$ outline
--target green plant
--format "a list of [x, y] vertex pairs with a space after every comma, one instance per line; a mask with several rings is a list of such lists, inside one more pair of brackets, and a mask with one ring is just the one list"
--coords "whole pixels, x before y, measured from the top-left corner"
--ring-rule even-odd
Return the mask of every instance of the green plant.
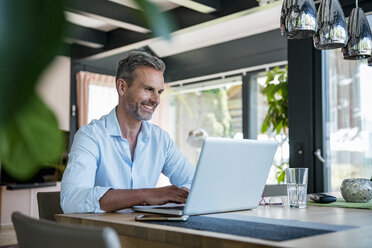
[[174, 96], [178, 103], [182, 105], [177, 108], [181, 109], [185, 109], [194, 129], [198, 128], [202, 128], [210, 135], [215, 136], [232, 137], [231, 118], [228, 107], [228, 98], [226, 90], [220, 88], [204, 90], [197, 92], [181, 93], [177, 90], [170, 88], [167, 90]]
[[[288, 89], [287, 66], [283, 67], [285, 68], [276, 67], [266, 73], [267, 78], [265, 84], [265, 86], [262, 92], [266, 97], [269, 108], [267, 113], [262, 124], [261, 131], [263, 133], [270, 131], [277, 135], [274, 137], [279, 144], [281, 146], [285, 143], [287, 139], [288, 127]], [[276, 176], [278, 183], [284, 182], [285, 174], [285, 169], [288, 165], [289, 162], [283, 161], [283, 148], [281, 161], [279, 165], [275, 165], [277, 169]], [[275, 138], [280, 134], [280, 141]]]
[[[0, 116], [0, 160], [3, 167], [11, 176], [21, 180], [25, 180], [31, 177], [45, 164], [56, 164], [63, 150], [65, 141], [62, 133], [58, 128], [56, 117], [35, 92], [38, 76], [55, 56], [60, 48], [65, 27], [64, 10], [64, 0], [31, 0], [1, 0], [0, 5]], [[155, 5], [147, 0], [134, 0], [142, 10], [142, 15], [138, 18], [143, 18], [153, 32], [154, 36], [162, 36], [168, 39], [172, 22], [160, 13]]]
[[276, 67], [266, 73], [267, 78], [265, 84], [265, 86], [262, 92], [266, 96], [269, 108], [262, 125], [261, 132], [264, 133], [271, 127], [272, 131], [278, 134], [282, 131], [286, 136], [288, 131], [288, 92], [287, 69], [287, 65], [283, 69]]

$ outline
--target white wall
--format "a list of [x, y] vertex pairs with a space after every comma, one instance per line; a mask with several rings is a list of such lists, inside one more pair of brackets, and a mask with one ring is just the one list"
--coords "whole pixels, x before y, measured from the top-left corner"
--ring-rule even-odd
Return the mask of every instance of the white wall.
[[38, 94], [55, 114], [58, 120], [60, 129], [65, 131], [69, 131], [70, 127], [70, 66], [71, 62], [69, 57], [57, 56], [44, 71], [40, 77], [37, 90]]
[[60, 182], [56, 182], [56, 186], [35, 188], [14, 190], [10, 190], [6, 189], [6, 186], [1, 186], [0, 190], [1, 194], [0, 195], [1, 199], [0, 218], [0, 225], [8, 225], [12, 223], [11, 219], [11, 215], [14, 211], [18, 211], [24, 214], [36, 218], [40, 217], [38, 213], [37, 194], [39, 192], [43, 192], [60, 191]]

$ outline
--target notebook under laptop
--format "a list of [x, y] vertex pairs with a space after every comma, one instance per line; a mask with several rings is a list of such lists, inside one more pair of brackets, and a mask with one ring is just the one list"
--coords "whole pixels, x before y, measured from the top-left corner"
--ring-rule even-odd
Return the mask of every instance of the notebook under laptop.
[[151, 206], [133, 206], [133, 211], [177, 215], [195, 215], [251, 209], [258, 206], [267, 178], [277, 147], [277, 142], [250, 140], [239, 140], [227, 138], [216, 138], [208, 137], [204, 142], [192, 185], [189, 194], [186, 204], [171, 204]]

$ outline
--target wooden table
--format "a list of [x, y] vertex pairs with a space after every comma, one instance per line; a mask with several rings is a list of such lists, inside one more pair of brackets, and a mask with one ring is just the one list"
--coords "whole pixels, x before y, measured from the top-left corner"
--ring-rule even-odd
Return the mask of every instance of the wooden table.
[[285, 206], [260, 206], [256, 209], [234, 213], [252, 216], [281, 219], [307, 221], [339, 225], [353, 225], [358, 226], [358, 228], [321, 235], [287, 241], [277, 242], [226, 234], [167, 226], [136, 222], [134, 219], [138, 213], [116, 213], [94, 214], [67, 214], [55, 215], [58, 222], [81, 224], [92, 226], [110, 226], [116, 230], [120, 238], [123, 247], [161, 247], [165, 248], [172, 247], [275, 247], [372, 247], [372, 210], [309, 206], [305, 209], [291, 209]]
[[17, 247], [17, 239], [15, 231], [13, 225], [1, 225], [0, 228], [0, 248], [4, 247], [7, 248]]

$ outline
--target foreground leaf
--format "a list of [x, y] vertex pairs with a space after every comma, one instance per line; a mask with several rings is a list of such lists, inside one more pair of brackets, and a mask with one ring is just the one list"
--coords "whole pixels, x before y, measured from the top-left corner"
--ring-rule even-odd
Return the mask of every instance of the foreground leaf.
[[16, 0], [0, 0], [0, 7], [0, 87], [0, 125], [5, 122], [25, 104], [34, 90], [37, 79], [39, 75], [45, 67], [53, 58], [60, 45], [61, 41], [64, 23], [64, 18], [62, 0]]
[[31, 98], [27, 101], [25, 107], [19, 111], [4, 125], [0, 126], [0, 158], [3, 167], [11, 176], [21, 180], [26, 180], [32, 177], [44, 164], [56, 161], [61, 155], [64, 145], [64, 140], [61, 132], [58, 128], [58, 123], [54, 115], [36, 95], [32, 94]]
[[155, 36], [160, 36], [168, 40], [170, 39], [170, 34], [175, 28], [175, 22], [174, 18], [165, 12], [161, 12], [157, 5], [147, 0], [134, 0], [140, 8], [143, 11], [141, 12], [142, 16], [141, 16], [145, 23], [147, 27], [149, 27]]

